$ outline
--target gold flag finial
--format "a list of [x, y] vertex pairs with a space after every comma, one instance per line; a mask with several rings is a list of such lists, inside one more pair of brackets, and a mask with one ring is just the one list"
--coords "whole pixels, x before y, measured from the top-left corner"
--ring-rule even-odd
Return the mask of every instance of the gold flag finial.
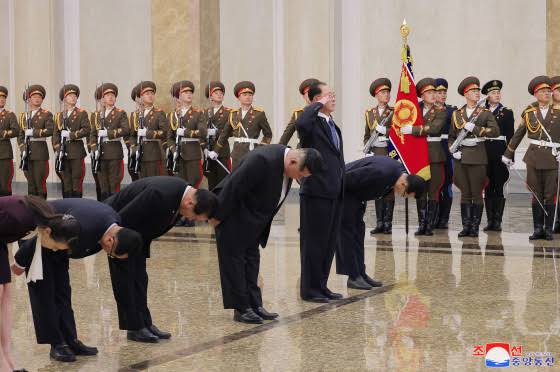
[[410, 33], [410, 29], [406, 22], [406, 19], [404, 19], [402, 24], [400, 27], [400, 31], [403, 41], [404, 45], [405, 43], [406, 45], [408, 36]]

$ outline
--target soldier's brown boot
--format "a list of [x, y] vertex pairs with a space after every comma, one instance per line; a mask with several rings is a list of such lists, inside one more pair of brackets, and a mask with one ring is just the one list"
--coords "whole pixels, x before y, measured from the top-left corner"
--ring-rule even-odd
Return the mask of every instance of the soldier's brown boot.
[[539, 203], [535, 201], [532, 204], [532, 212], [533, 218], [534, 232], [529, 238], [529, 240], [536, 240], [544, 238], [544, 212]]
[[463, 229], [459, 232], [458, 237], [464, 237], [469, 235], [472, 221], [471, 219], [472, 217], [472, 211], [471, 207], [473, 205], [470, 203], [461, 203], [461, 216]]
[[375, 202], [376, 225], [376, 228], [371, 230], [369, 234], [374, 234], [383, 233], [384, 229], [383, 222], [384, 204], [384, 200], [382, 199], [376, 199]]

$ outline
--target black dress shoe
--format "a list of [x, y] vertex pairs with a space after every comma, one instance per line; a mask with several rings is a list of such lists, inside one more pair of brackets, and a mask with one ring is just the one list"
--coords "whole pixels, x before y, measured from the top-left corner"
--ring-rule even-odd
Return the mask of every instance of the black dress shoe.
[[349, 288], [361, 290], [371, 290], [372, 288], [365, 280], [365, 279], [360, 276], [357, 276], [359, 277], [353, 279], [349, 277], [348, 278], [347, 283], [347, 287]]
[[323, 292], [324, 295], [330, 300], [339, 300], [343, 299], [343, 295], [338, 293], [335, 293], [331, 291], [327, 287]]
[[160, 339], [169, 339], [171, 338], [171, 334], [168, 332], [163, 331], [159, 330], [156, 326], [152, 324], [152, 325], [148, 327], [149, 331]]
[[74, 340], [73, 342], [69, 342], [69, 346], [72, 351], [73, 351], [75, 355], [90, 356], [97, 355], [99, 350], [95, 347], [91, 347], [84, 344], [79, 340]]
[[74, 353], [67, 344], [59, 344], [55, 345], [51, 345], [50, 358], [56, 361], [63, 362], [72, 362], [76, 361], [76, 357]]
[[28, 370], [21, 368], [23, 369], [14, 370], [11, 372], [28, 372], [30, 371], [26, 371]]
[[329, 298], [328, 298], [324, 296], [312, 296], [310, 297], [302, 297], [302, 300], [307, 302], [320, 303], [329, 303]]
[[157, 343], [159, 339], [158, 337], [151, 332], [148, 328], [145, 327], [139, 330], [131, 331], [127, 331], [127, 339], [132, 341], [148, 343]]
[[234, 321], [251, 324], [262, 324], [263, 322], [263, 318], [258, 315], [250, 308], [249, 308], [244, 311], [234, 310]]
[[373, 287], [382, 287], [383, 283], [380, 281], [375, 280], [370, 277], [366, 274], [365, 274], [362, 276], [367, 283]]
[[264, 320], [271, 320], [275, 319], [280, 315], [277, 313], [273, 313], [269, 312], [263, 307], [259, 307], [257, 308], [253, 308], [253, 311]]

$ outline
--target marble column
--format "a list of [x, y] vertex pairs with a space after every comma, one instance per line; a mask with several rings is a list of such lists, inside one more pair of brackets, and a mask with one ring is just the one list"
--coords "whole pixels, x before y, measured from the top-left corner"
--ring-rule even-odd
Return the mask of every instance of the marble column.
[[556, 0], [547, 0], [546, 25], [546, 48], [547, 46], [546, 55], [546, 62], [547, 74], [550, 76], [560, 75], [560, 22], [559, 24], [560, 16], [560, 1]]
[[170, 97], [170, 89], [173, 83], [180, 80], [191, 80], [195, 86], [194, 106], [206, 105], [204, 94], [204, 87], [209, 80], [219, 79], [219, 0], [202, 1], [198, 0], [152, 0], [152, 76], [158, 87], [158, 105], [167, 111], [173, 110], [173, 102]]

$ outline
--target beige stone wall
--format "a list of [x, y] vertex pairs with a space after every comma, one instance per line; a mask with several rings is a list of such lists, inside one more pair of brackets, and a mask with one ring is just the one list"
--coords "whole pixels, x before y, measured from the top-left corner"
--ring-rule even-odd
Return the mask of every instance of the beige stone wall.
[[547, 73], [551, 76], [560, 75], [560, 0], [547, 0], [547, 53]]

